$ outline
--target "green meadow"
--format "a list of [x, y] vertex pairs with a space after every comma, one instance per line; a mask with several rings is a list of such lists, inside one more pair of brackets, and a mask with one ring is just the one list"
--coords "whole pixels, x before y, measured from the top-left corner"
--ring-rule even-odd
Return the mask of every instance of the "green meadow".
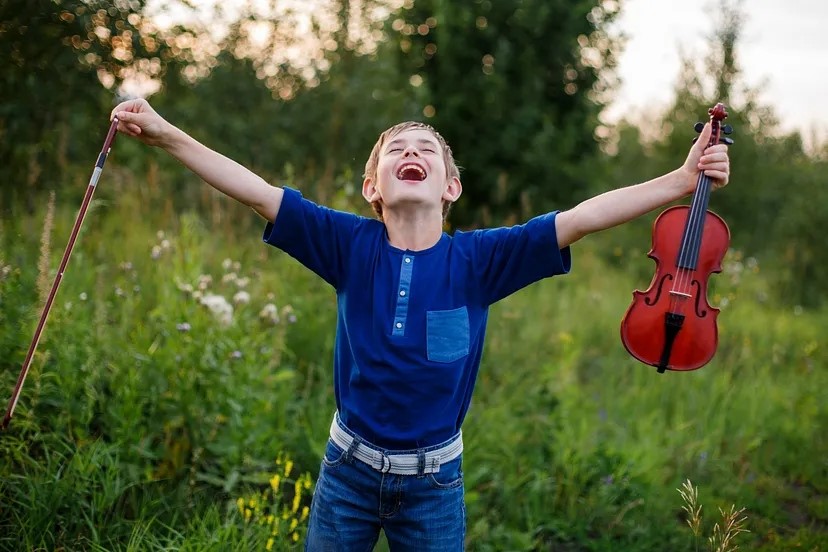
[[[261, 242], [262, 223], [251, 212], [200, 187], [187, 205], [173, 203], [159, 175], [131, 172], [113, 161], [104, 175], [62, 283], [11, 426], [0, 437], [0, 550], [291, 550], [301, 547], [312, 492], [334, 407], [331, 367], [335, 322], [334, 291], [293, 260]], [[828, 311], [790, 306], [775, 297], [762, 261], [729, 250], [722, 273], [710, 278], [709, 300], [720, 307], [718, 350], [712, 362], [696, 372], [659, 374], [629, 358], [619, 339], [619, 324], [635, 289], [646, 289], [655, 266], [648, 258], [650, 219], [587, 238], [573, 246], [573, 272], [529, 287], [492, 307], [483, 365], [464, 431], [469, 550], [656, 551], [739, 550], [812, 551], [828, 549], [828, 466], [825, 339]], [[28, 213], [20, 208], [0, 226], [0, 380], [6, 405], [75, 217], [83, 175], [66, 176], [62, 193]], [[341, 193], [328, 202], [337, 208], [365, 210], [355, 198]]]

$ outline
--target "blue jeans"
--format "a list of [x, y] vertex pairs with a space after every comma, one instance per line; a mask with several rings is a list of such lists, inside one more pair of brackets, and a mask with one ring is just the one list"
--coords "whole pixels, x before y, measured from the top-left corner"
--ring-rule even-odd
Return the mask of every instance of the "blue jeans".
[[441, 466], [438, 473], [418, 475], [399, 475], [380, 472], [342, 450], [329, 440], [322, 462], [319, 476], [313, 496], [305, 549], [310, 552], [331, 551], [372, 551], [378, 539], [380, 529], [384, 529], [391, 551], [444, 552], [463, 551], [466, 527], [462, 468], [462, 456]]

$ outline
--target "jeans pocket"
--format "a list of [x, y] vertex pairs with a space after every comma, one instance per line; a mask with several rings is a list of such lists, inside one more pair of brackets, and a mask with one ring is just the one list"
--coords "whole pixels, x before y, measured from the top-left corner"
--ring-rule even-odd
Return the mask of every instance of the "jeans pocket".
[[344, 460], [346, 452], [344, 451], [329, 439], [327, 443], [326, 449], [322, 459], [323, 464], [328, 467], [334, 467], [340, 465]]
[[466, 306], [457, 309], [427, 312], [427, 356], [430, 361], [445, 363], [453, 362], [468, 355], [470, 338], [469, 318]]
[[458, 458], [441, 466], [439, 472], [427, 474], [427, 479], [432, 488], [439, 489], [454, 489], [462, 486], [464, 481], [461, 463], [461, 459]]

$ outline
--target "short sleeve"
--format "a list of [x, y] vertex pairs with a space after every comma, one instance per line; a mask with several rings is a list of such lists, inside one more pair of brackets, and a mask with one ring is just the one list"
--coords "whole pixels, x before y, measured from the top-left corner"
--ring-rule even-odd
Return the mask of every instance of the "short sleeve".
[[340, 289], [344, 284], [343, 279], [347, 271], [345, 265], [351, 247], [354, 228], [362, 217], [324, 207], [306, 199], [296, 190], [286, 187], [280, 207], [274, 222], [267, 222], [263, 235], [263, 241], [284, 251], [325, 280], [336, 289]]

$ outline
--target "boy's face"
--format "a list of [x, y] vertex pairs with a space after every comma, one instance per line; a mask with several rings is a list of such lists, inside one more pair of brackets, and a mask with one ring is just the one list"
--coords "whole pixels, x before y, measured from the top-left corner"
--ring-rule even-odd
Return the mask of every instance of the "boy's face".
[[375, 179], [367, 178], [363, 187], [363, 194], [369, 202], [380, 201], [384, 212], [395, 209], [418, 208], [436, 209], [438, 213], [442, 213], [443, 201], [453, 202], [459, 197], [461, 190], [459, 179], [448, 177], [443, 149], [435, 136], [428, 129], [410, 129], [399, 133], [384, 144], [380, 152]]

